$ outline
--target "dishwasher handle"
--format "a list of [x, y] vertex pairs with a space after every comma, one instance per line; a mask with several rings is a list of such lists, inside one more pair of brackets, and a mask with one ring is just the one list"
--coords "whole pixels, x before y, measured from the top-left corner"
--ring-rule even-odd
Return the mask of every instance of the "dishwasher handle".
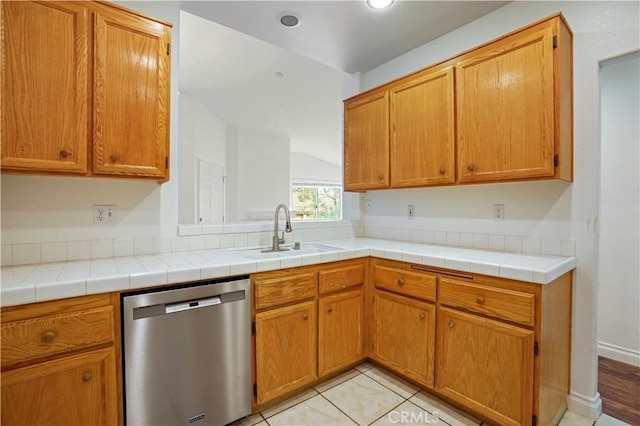
[[190, 310], [204, 307], [217, 305], [221, 303], [221, 298], [222, 297], [218, 296], [190, 301], [173, 303], [165, 305], [165, 313], [171, 313]]
[[214, 306], [232, 302], [241, 301], [245, 299], [246, 295], [244, 290], [240, 290], [213, 296], [197, 299], [189, 299], [170, 303], [139, 307], [133, 308], [133, 320], [159, 316], [185, 311]]

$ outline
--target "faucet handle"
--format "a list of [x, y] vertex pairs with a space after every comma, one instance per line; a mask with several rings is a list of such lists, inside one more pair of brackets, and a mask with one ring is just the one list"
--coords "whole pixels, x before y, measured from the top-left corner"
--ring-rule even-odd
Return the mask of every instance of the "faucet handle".
[[285, 243], [284, 232], [283, 230], [282, 235], [283, 236], [279, 238], [279, 242], [280, 244], [284, 244]]

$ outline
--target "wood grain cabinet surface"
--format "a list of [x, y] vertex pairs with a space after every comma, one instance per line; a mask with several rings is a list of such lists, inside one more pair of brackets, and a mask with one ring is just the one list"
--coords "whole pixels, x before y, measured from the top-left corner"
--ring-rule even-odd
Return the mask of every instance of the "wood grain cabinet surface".
[[56, 424], [65, 425], [112, 425], [121, 424], [121, 403], [118, 399], [119, 392], [117, 342], [115, 310], [116, 296], [107, 295], [89, 296], [17, 307], [4, 308], [2, 314], [1, 335], [2, 339], [1, 410], [2, 424], [31, 426]]
[[369, 357], [400, 375], [492, 422], [508, 425], [557, 424], [564, 413], [569, 390], [571, 331], [571, 274], [567, 273], [549, 284], [540, 285], [384, 259], [370, 258], [369, 302], [373, 307], [369, 320], [372, 324]]
[[558, 13], [454, 57], [345, 100], [345, 190], [350, 191], [538, 179], [557, 179], [573, 181], [573, 104], [572, 33], [562, 15]]
[[1, 118], [2, 170], [11, 172], [147, 178], [162, 181], [168, 180], [169, 151], [170, 25], [105, 2], [54, 2], [23, 1], [1, 3], [1, 16], [3, 28]]
[[380, 189], [389, 187], [389, 125], [388, 121], [389, 103], [388, 91], [360, 96], [355, 99], [345, 101], [344, 120], [344, 188], [349, 191], [359, 191], [371, 189]]
[[344, 261], [251, 274], [254, 295], [253, 314], [254, 330], [254, 407], [271, 404], [289, 396], [305, 386], [310, 386], [321, 378], [341, 371], [356, 364], [365, 358], [364, 290], [366, 259], [356, 259]]

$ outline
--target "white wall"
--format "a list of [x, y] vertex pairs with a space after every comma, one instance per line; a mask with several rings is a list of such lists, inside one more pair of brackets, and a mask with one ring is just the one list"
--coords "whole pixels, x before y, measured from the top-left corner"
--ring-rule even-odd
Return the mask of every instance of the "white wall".
[[312, 182], [342, 182], [342, 166], [327, 162], [320, 159], [303, 153], [295, 152], [291, 152], [290, 161], [290, 172], [292, 180]]
[[178, 196], [179, 223], [198, 223], [197, 216], [197, 201], [196, 197], [198, 173], [198, 159], [202, 159], [225, 167], [226, 125], [203, 104], [198, 97], [180, 93], [179, 138], [180, 142], [178, 179], [179, 187]]
[[[237, 218], [230, 217], [229, 221], [264, 220], [271, 218], [276, 206], [281, 203], [289, 204], [290, 180], [290, 138], [271, 135], [243, 128], [236, 128], [237, 156], [236, 160], [237, 174], [232, 174], [233, 170], [228, 161], [228, 181], [237, 181]], [[231, 201], [227, 196], [227, 206]], [[230, 215], [229, 209], [226, 215]]]
[[[371, 229], [424, 229], [474, 233], [517, 235], [523, 245], [530, 239], [538, 244], [570, 244], [573, 240], [578, 261], [573, 294], [572, 373], [569, 408], [581, 415], [595, 418], [601, 411], [601, 402], [597, 389], [597, 362], [598, 228], [600, 146], [599, 133], [599, 62], [640, 48], [639, 2], [538, 2], [518, 1], [509, 4], [432, 42], [419, 47], [365, 74], [363, 80], [363, 89], [370, 88], [449, 57], [561, 10], [574, 32], [574, 143], [575, 181], [571, 184], [560, 182], [538, 182], [476, 185], [471, 186], [409, 190], [371, 191], [362, 197], [373, 201], [373, 209], [366, 211], [365, 223], [368, 236]], [[492, 203], [505, 204], [506, 219], [503, 223], [490, 220]], [[415, 204], [417, 218], [412, 222], [405, 218], [408, 203]], [[393, 236], [405, 234], [393, 231]]]
[[636, 53], [603, 63], [601, 70], [601, 175], [600, 202], [599, 269], [598, 355], [635, 365], [640, 367], [640, 263], [640, 173], [638, 168], [640, 157], [640, 54]]
[[[2, 245], [52, 241], [89, 240], [107, 238], [175, 235], [177, 222], [177, 171], [178, 159], [177, 140], [178, 94], [178, 50], [174, 48], [171, 60], [172, 83], [171, 88], [171, 111], [170, 132], [171, 146], [170, 181], [162, 185], [152, 182], [126, 179], [30, 176], [3, 174], [1, 178], [2, 216]], [[174, 47], [179, 45], [179, 2], [149, 1], [145, 2], [116, 2], [124, 6], [173, 23], [172, 43]], [[97, 227], [92, 225], [93, 204], [116, 204], [118, 213], [118, 222], [115, 226]]]

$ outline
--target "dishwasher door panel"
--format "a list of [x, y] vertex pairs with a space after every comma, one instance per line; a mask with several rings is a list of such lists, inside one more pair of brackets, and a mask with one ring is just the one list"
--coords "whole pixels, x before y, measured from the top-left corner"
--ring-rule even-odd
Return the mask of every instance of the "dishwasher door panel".
[[125, 404], [127, 425], [224, 425], [251, 413], [251, 361], [250, 342], [251, 336], [249, 280], [240, 280], [123, 297], [124, 348]]

